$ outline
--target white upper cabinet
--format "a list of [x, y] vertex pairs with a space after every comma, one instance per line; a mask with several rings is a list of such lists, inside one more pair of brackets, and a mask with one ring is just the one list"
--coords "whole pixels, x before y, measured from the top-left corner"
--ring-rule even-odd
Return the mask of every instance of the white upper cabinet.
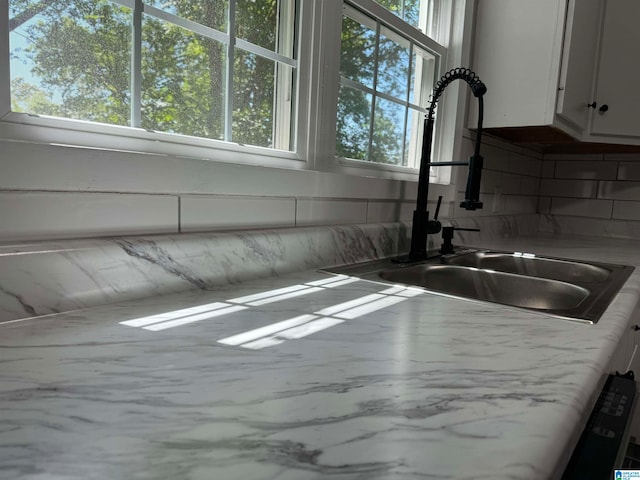
[[[487, 86], [484, 109], [484, 126], [505, 137], [510, 127], [530, 127], [519, 130], [534, 135], [556, 134], [562, 136], [561, 131], [581, 141], [612, 143], [640, 144], [640, 90], [638, 82], [640, 71], [640, 29], [636, 28], [640, 13], [640, 0], [482, 0], [477, 2], [476, 27], [472, 68]], [[468, 126], [473, 129], [477, 122], [476, 102], [471, 102]]]
[[[561, 57], [561, 48], [564, 28], [565, 0], [516, 1], [512, 0], [480, 0], [477, 4], [473, 61], [472, 68], [487, 86], [484, 105], [484, 127], [490, 128], [552, 125], [554, 116]], [[469, 125], [475, 126], [475, 102], [471, 102], [473, 113]]]
[[640, 21], [640, 0], [606, 0], [600, 51], [600, 57], [594, 98], [597, 104], [593, 116], [591, 132], [594, 137], [619, 137], [621, 142], [630, 137], [640, 138], [640, 29], [638, 25]]
[[598, 43], [602, 5], [602, 0], [573, 0], [568, 2], [565, 27], [560, 76], [558, 84], [557, 115], [578, 131], [586, 133], [588, 125], [589, 116], [592, 111], [588, 105], [593, 105], [592, 94], [596, 55], [598, 48]]

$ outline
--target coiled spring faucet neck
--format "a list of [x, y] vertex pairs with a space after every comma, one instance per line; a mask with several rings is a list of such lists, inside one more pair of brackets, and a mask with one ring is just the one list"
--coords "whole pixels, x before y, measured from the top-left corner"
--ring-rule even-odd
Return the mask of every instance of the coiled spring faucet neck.
[[436, 84], [432, 93], [430, 105], [427, 112], [426, 121], [434, 121], [435, 110], [440, 97], [446, 88], [455, 80], [464, 80], [470, 88], [473, 94], [479, 100], [478, 119], [476, 141], [474, 154], [479, 155], [482, 131], [483, 115], [483, 95], [488, 91], [485, 85], [474, 72], [467, 68], [458, 67], [451, 70], [444, 74]]

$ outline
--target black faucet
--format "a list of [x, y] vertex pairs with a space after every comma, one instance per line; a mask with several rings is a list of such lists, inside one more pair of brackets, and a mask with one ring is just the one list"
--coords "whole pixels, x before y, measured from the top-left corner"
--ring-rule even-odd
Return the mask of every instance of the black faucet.
[[[411, 248], [409, 254], [394, 260], [399, 263], [406, 263], [424, 260], [428, 257], [427, 248], [427, 235], [437, 233], [441, 230], [441, 224], [437, 220], [441, 199], [440, 196], [434, 220], [429, 220], [429, 213], [427, 209], [429, 182], [429, 167], [434, 166], [468, 166], [468, 175], [464, 201], [459, 205], [467, 210], [481, 209], [483, 204], [479, 199], [480, 183], [483, 164], [483, 158], [480, 154], [483, 116], [483, 96], [487, 90], [475, 73], [468, 69], [462, 68], [454, 68], [441, 77], [433, 91], [429, 108], [425, 120], [419, 175], [417, 199], [412, 225]], [[458, 79], [463, 80], [468, 84], [479, 103], [477, 129], [474, 152], [468, 162], [431, 162], [431, 155], [435, 107], [444, 90], [449, 84]]]

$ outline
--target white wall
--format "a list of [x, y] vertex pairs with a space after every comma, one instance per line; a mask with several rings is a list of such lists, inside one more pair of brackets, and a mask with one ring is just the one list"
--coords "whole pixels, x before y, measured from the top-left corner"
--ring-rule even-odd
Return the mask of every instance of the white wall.
[[[71, 238], [293, 226], [373, 223], [411, 220], [416, 194], [415, 182], [313, 171], [239, 165], [170, 155], [148, 154], [4, 140], [0, 141], [0, 241], [22, 241], [61, 238]], [[482, 149], [485, 160], [482, 188], [485, 210], [469, 213], [454, 206], [464, 189], [467, 168], [455, 167], [454, 178], [461, 187], [432, 185], [430, 189], [430, 211], [434, 211], [435, 200], [439, 194], [445, 197], [441, 218], [508, 213], [534, 213], [536, 206], [540, 159], [525, 150], [489, 139]], [[473, 140], [464, 137], [463, 158], [467, 158], [473, 148]], [[500, 193], [497, 201], [493, 199], [497, 188]]]
[[[148, 233], [169, 233], [217, 229], [384, 222], [409, 219], [412, 210], [416, 183], [332, 173], [239, 165], [167, 155], [133, 153], [0, 140], [0, 241], [9, 241]], [[452, 196], [453, 188], [437, 186], [433, 192]]]

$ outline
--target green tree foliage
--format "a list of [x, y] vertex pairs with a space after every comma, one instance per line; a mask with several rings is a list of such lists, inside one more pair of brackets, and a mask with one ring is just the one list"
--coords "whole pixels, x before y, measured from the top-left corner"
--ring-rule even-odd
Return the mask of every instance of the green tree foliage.
[[[11, 31], [29, 39], [21, 49], [12, 47], [12, 59], [30, 66], [31, 78], [12, 76], [12, 106], [13, 110], [119, 125], [131, 125], [132, 10], [106, 0], [9, 0]], [[227, 66], [227, 48], [225, 44], [144, 13], [142, 26], [141, 85], [141, 128], [224, 140]], [[275, 77], [283, 67], [262, 57], [235, 47], [233, 65], [233, 88], [230, 93], [232, 114], [232, 140], [244, 144], [273, 146], [276, 93]], [[376, 108], [373, 142], [370, 149], [371, 95], [343, 87], [338, 108], [338, 156], [398, 164], [403, 140], [399, 138], [397, 119]], [[278, 38], [278, 0], [235, 0], [235, 36], [253, 44], [281, 53]], [[355, 81], [372, 86], [375, 33], [355, 21], [343, 30], [341, 74]], [[148, 5], [216, 30], [228, 32], [229, 0], [144, 0]], [[393, 47], [385, 50], [381, 58], [385, 66], [385, 86], [395, 95], [407, 76], [401, 49]]]
[[12, 96], [11, 101], [11, 107], [12, 111], [23, 112], [38, 112], [44, 115], [59, 116], [63, 116], [58, 105], [52, 102], [46, 92], [39, 88], [25, 81], [23, 77], [17, 77], [12, 80], [11, 85]]
[[[12, 90], [15, 110], [50, 114], [56, 104], [55, 114], [65, 117], [121, 125], [130, 125], [131, 95], [131, 10], [104, 0], [45, 1], [11, 0], [10, 18], [13, 29], [21, 28], [31, 41], [23, 52], [13, 52], [13, 56], [32, 63], [31, 73], [39, 79], [40, 85], [27, 90], [23, 80]], [[165, 21], [145, 15], [143, 19], [142, 43], [142, 128], [217, 139], [223, 138], [226, 64], [226, 45], [202, 36]], [[272, 141], [275, 63], [236, 49], [234, 68], [233, 111], [233, 140], [242, 143], [270, 146]], [[236, 35], [252, 43], [272, 49], [276, 46], [277, 0], [237, 0]], [[157, 0], [150, 5], [187, 19], [224, 31], [227, 26], [228, 0], [214, 0], [197, 2], [186, 0]], [[45, 111], [36, 107], [44, 105], [43, 101], [28, 100], [26, 93], [37, 90], [38, 98], [48, 95], [49, 101]]]

